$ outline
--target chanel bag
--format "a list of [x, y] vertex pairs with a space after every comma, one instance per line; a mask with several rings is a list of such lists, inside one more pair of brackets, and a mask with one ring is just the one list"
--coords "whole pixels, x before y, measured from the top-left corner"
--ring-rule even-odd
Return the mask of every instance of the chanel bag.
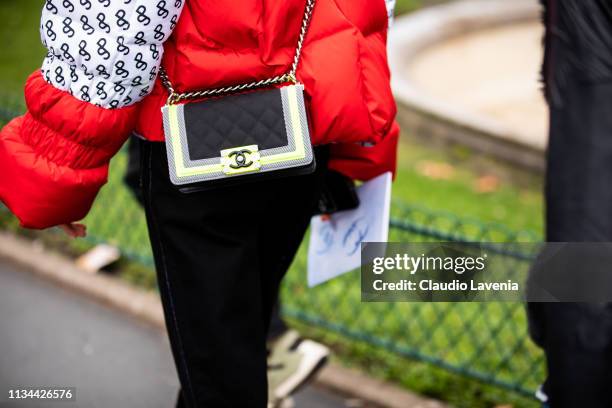
[[[162, 110], [170, 179], [183, 192], [197, 191], [219, 186], [269, 178], [307, 174], [315, 170], [315, 162], [310, 137], [304, 100], [304, 86], [297, 82], [295, 75], [302, 47], [314, 6], [315, 0], [308, 0], [292, 67], [290, 71], [286, 74], [252, 83], [189, 93], [176, 93], [164, 69], [160, 70], [160, 78], [170, 94], [168, 101]], [[283, 84], [280, 88], [258, 89]], [[200, 100], [196, 102], [179, 104], [188, 100]]]

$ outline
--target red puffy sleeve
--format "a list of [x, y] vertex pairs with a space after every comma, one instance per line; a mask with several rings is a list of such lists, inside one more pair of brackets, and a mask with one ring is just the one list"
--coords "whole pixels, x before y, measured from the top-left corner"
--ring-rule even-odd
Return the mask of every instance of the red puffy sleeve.
[[392, 172], [395, 177], [397, 158], [397, 148], [400, 130], [398, 124], [394, 122], [386, 137], [374, 146], [367, 147], [356, 144], [332, 144], [329, 166], [328, 167], [356, 180], [366, 181], [386, 172]]
[[108, 164], [111, 158], [119, 149], [135, 126], [136, 106], [108, 110], [79, 100], [47, 83], [38, 71], [29, 77], [25, 87], [25, 95], [28, 112], [12, 121], [0, 131], [0, 199], [18, 218], [24, 227], [41, 229], [80, 220], [87, 214], [97, 193], [107, 180]]

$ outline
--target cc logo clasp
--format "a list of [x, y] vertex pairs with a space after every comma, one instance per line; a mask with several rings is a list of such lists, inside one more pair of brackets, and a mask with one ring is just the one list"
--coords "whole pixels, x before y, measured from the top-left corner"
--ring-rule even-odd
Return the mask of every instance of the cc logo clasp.
[[242, 146], [221, 150], [221, 161], [223, 168], [223, 172], [228, 175], [233, 175], [248, 172], [260, 170], [261, 166], [259, 149], [257, 145], [250, 145], [246, 146]]
[[234, 163], [230, 164], [230, 168], [237, 169], [246, 167], [250, 167], [253, 163], [253, 161], [246, 158], [252, 154], [251, 150], [247, 149], [243, 149], [241, 150], [235, 150], [229, 153], [228, 157], [233, 158]]

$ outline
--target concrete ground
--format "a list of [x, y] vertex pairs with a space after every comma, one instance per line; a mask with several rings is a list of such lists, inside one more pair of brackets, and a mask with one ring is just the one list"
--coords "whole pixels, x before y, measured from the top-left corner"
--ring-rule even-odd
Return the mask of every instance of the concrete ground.
[[[160, 408], [173, 407], [178, 387], [175, 370], [166, 336], [158, 330], [76, 293], [61, 288], [0, 260], [0, 407], [30, 408], [40, 406], [96, 408]], [[76, 403], [55, 403], [7, 402], [8, 388], [39, 386], [76, 386]], [[296, 396], [296, 408], [331, 408], [361, 405], [321, 389], [308, 387]]]
[[510, 24], [463, 34], [437, 43], [419, 53], [406, 67], [408, 74], [416, 87], [423, 92], [443, 102], [473, 114], [477, 114], [497, 121], [517, 133], [524, 133], [538, 145], [543, 148], [546, 144], [547, 130], [547, 109], [541, 90], [539, 75], [543, 54], [542, 42], [543, 28], [539, 21], [535, 20], [530, 22]]

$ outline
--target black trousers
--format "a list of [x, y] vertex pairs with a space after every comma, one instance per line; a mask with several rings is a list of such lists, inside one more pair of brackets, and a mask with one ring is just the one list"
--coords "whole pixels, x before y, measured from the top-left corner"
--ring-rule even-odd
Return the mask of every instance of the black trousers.
[[[133, 135], [129, 139], [127, 147], [128, 155], [128, 161], [126, 170], [123, 181], [139, 204], [144, 208], [144, 201], [143, 192], [141, 186], [141, 148], [142, 142], [138, 137]], [[268, 332], [268, 341], [276, 339], [285, 332], [288, 328], [280, 313], [280, 304], [278, 300], [273, 309], [271, 317], [270, 326]]]
[[[612, 241], [612, 51], [612, 2], [605, 0], [546, 0], [544, 18], [546, 29], [543, 75], [547, 99], [550, 107], [550, 134], [546, 183], [546, 237], [549, 242], [573, 242]], [[534, 339], [545, 351], [548, 368], [548, 376], [545, 387], [552, 408], [571, 407], [610, 408], [612, 404], [612, 311], [611, 305], [567, 303], [529, 304], [530, 330]]]
[[265, 407], [267, 403], [266, 337], [280, 282], [291, 263], [303, 237], [319, 198], [321, 175], [326, 167], [326, 152], [321, 149], [315, 152], [318, 162], [317, 171], [310, 175], [258, 182], [187, 194], [180, 193], [169, 180], [165, 148], [163, 143], [142, 142], [142, 185], [146, 213], [168, 333], [182, 389], [178, 406], [197, 407]]

